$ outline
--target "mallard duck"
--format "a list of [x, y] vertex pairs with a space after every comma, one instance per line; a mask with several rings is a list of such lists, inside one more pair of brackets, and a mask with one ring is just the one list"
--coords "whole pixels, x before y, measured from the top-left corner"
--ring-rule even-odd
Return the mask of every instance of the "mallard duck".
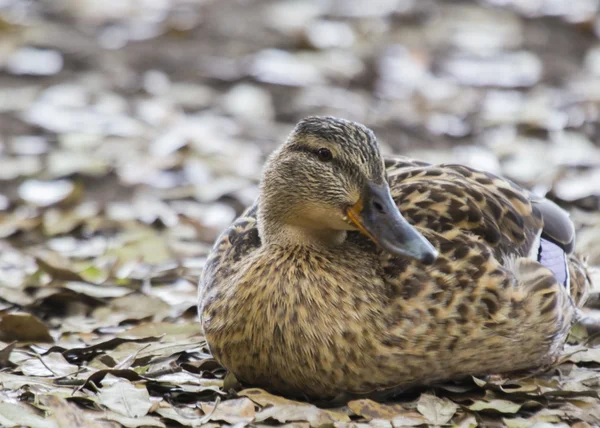
[[460, 165], [433, 165], [404, 158], [383, 159], [374, 132], [360, 124], [332, 117], [310, 117], [298, 123], [285, 143], [269, 157], [264, 168], [258, 200], [219, 237], [207, 260], [200, 286], [199, 312], [207, 341], [213, 356], [242, 382], [288, 396], [327, 400], [343, 396], [361, 396], [474, 375], [497, 374], [542, 367], [556, 361], [590, 286], [584, 265], [573, 255], [575, 229], [567, 214], [551, 201], [537, 196], [500, 177]]

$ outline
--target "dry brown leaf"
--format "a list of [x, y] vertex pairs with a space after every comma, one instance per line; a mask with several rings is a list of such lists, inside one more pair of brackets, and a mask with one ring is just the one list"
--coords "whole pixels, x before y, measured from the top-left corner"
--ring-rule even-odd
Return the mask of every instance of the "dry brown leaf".
[[66, 281], [74, 281], [85, 282], [85, 279], [78, 273], [66, 267], [55, 265], [45, 260], [40, 257], [36, 257], [36, 262], [39, 268], [53, 277], [53, 278]]
[[141, 320], [147, 318], [152, 318], [155, 320], [160, 321], [167, 317], [171, 311], [171, 307], [160, 298], [135, 293], [113, 299], [108, 306], [99, 308], [94, 311], [92, 315], [96, 318], [100, 320], [110, 321], [116, 325], [126, 320]]
[[193, 427], [197, 427], [204, 426], [208, 419], [206, 416], [200, 415], [198, 410], [186, 407], [180, 408], [175, 408], [165, 403], [161, 403], [161, 406], [155, 412], [168, 420], [176, 421], [178, 423], [184, 426]]
[[53, 380], [46, 378], [34, 377], [30, 377], [21, 375], [9, 374], [11, 373], [0, 372], [0, 383], [5, 389], [9, 389], [14, 390], [19, 389], [27, 385], [33, 385], [38, 386], [42, 388], [51, 388], [53, 385]]
[[[5, 301], [17, 306], [24, 307], [34, 303], [34, 299], [30, 296], [25, 293], [22, 289], [16, 289], [5, 287], [0, 287], [0, 298]], [[7, 305], [6, 308], [9, 308], [13, 305]]]
[[471, 405], [467, 408], [474, 411], [493, 410], [502, 413], [509, 414], [513, 414], [519, 411], [522, 405], [508, 400], [498, 399], [492, 399], [488, 401], [477, 400]]
[[552, 412], [552, 410], [556, 410], [559, 415], [564, 419], [578, 420], [589, 423], [596, 426], [600, 421], [600, 400], [594, 400], [587, 401], [581, 400], [570, 400], [569, 402], [565, 402], [557, 409], [543, 409], [537, 414], [544, 414]]
[[466, 414], [464, 415], [456, 418], [453, 422], [453, 426], [457, 428], [474, 428], [479, 426], [480, 425], [477, 420], [477, 419], [474, 415], [470, 414]]
[[84, 384], [84, 387], [92, 387], [91, 384], [98, 386], [103, 381], [106, 376], [121, 378], [125, 379], [129, 381], [134, 381], [143, 380], [144, 378], [134, 371], [130, 369], [123, 370], [109, 369], [104, 370], [98, 370], [88, 377]]
[[589, 424], [585, 422], [578, 422], [572, 425], [571, 424], [571, 428], [591, 428], [593, 427]]
[[48, 327], [33, 315], [26, 313], [10, 313], [2, 316], [0, 320], [0, 340], [8, 341], [33, 342], [44, 342], [46, 343], [54, 341], [49, 332]]
[[152, 427], [165, 428], [165, 424], [157, 418], [148, 415], [140, 417], [128, 417], [116, 412], [107, 411], [97, 415], [97, 421], [112, 421], [117, 422], [119, 426], [123, 426], [129, 428], [148, 427]]
[[261, 389], [254, 388], [241, 391], [237, 394], [247, 397], [254, 402], [263, 408], [256, 414], [256, 421], [260, 422], [272, 419], [282, 423], [293, 422], [309, 422], [312, 426], [316, 426], [338, 422], [349, 422], [350, 418], [345, 414], [330, 410], [323, 410], [311, 404], [291, 400], [271, 394]]
[[61, 428], [54, 420], [46, 418], [35, 412], [28, 404], [18, 403], [0, 402], [0, 426], [6, 427], [23, 426], [34, 428]]
[[154, 337], [165, 335], [164, 339], [168, 341], [174, 341], [179, 339], [203, 334], [201, 324], [191, 322], [176, 324], [166, 322], [157, 322], [155, 323], [144, 323], [124, 331], [117, 334], [117, 337], [126, 338], [141, 338], [151, 336], [156, 336]]
[[[152, 345], [152, 343], [145, 343], [128, 342], [121, 344], [112, 350], [107, 350], [105, 355], [113, 359], [116, 365], [111, 368], [116, 369], [127, 369], [135, 360], [143, 350], [148, 349], [148, 347]], [[127, 361], [129, 362], [129, 366], [125, 366]]]
[[574, 352], [569, 356], [568, 360], [574, 363], [587, 362], [591, 362], [600, 364], [600, 348], [584, 348], [579, 350], [579, 352]]
[[349, 402], [347, 405], [356, 415], [364, 418], [368, 421], [375, 419], [381, 419], [390, 421], [394, 420], [396, 424], [405, 425], [419, 425], [427, 423], [427, 419], [421, 414], [405, 407], [401, 404], [381, 404], [368, 399], [361, 399]]
[[109, 373], [102, 381], [102, 388], [98, 396], [99, 403], [111, 410], [128, 418], [140, 418], [146, 415], [152, 406], [149, 394], [145, 386], [135, 386], [125, 379], [115, 377]]
[[85, 283], [85, 282], [70, 281], [65, 283], [64, 287], [72, 291], [97, 299], [121, 297], [133, 292], [133, 290], [120, 286], [114, 286]]
[[506, 427], [511, 428], [533, 428], [537, 426], [557, 426], [554, 424], [560, 424], [561, 420], [560, 417], [554, 415], [542, 416], [537, 415], [530, 418], [503, 418], [502, 420]]
[[15, 347], [16, 347], [17, 343], [16, 341], [13, 342], [8, 344], [2, 349], [0, 349], [0, 368], [10, 367], [14, 367], [15, 365], [10, 360], [10, 356]]
[[49, 377], [52, 376], [65, 376], [76, 373], [79, 369], [78, 366], [68, 363], [61, 353], [54, 352], [43, 356], [26, 360], [19, 364], [20, 368], [24, 375], [29, 376]]
[[190, 337], [192, 338], [181, 339], [175, 343], [171, 343], [167, 341], [163, 343], [157, 343], [151, 344], [151, 346], [141, 352], [139, 356], [141, 358], [145, 357], [162, 358], [166, 358], [181, 353], [190, 353], [199, 352], [206, 343], [204, 339], [200, 337]]
[[61, 352], [69, 360], [90, 360], [99, 354], [105, 351], [113, 349], [124, 343], [132, 342], [139, 343], [157, 342], [161, 339], [158, 337], [143, 337], [145, 338], [133, 339], [114, 338], [97, 343], [93, 345], [86, 346], [67, 349], [56, 346], [49, 349], [48, 352]]
[[426, 418], [429, 423], [436, 425], [442, 425], [448, 423], [454, 415], [458, 407], [455, 403], [446, 398], [441, 398], [428, 394], [422, 394], [417, 402], [417, 410]]
[[7, 215], [0, 215], [0, 238], [6, 238], [21, 231], [26, 231], [35, 229], [40, 223], [41, 219], [37, 217], [33, 218], [24, 217], [19, 215], [14, 215], [11, 214]]
[[[310, 424], [306, 422], [295, 422], [293, 423], [288, 423], [281, 426], [287, 428], [310, 428]], [[256, 423], [251, 426], [258, 428], [270, 428], [274, 426], [271, 424], [263, 423]], [[359, 428], [363, 425], [358, 423], [352, 424], [343, 424], [333, 425], [336, 427], [343, 427], [348, 426], [354, 428]]]
[[76, 186], [69, 180], [42, 181], [38, 180], [27, 180], [18, 187], [19, 195], [22, 200], [39, 207], [47, 207], [59, 203], [64, 202], [74, 196], [76, 192]]
[[[60, 428], [82, 427], [89, 428], [108, 428], [111, 426], [105, 423], [96, 421], [97, 417], [97, 412], [91, 412], [83, 410], [75, 405], [68, 402], [63, 398], [56, 395], [46, 395], [40, 396], [40, 400], [43, 405], [50, 408], [50, 418], [55, 421]], [[114, 428], [118, 427], [117, 425], [113, 425]]]
[[232, 424], [246, 424], [254, 421], [256, 415], [254, 402], [247, 398], [238, 398], [215, 403], [201, 403], [201, 408], [210, 421], [220, 421]]

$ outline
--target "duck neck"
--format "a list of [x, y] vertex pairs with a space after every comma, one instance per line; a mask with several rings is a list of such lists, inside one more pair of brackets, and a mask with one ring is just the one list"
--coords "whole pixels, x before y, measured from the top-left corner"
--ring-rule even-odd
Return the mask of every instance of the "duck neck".
[[300, 246], [319, 249], [330, 250], [340, 245], [345, 241], [347, 233], [342, 230], [336, 230], [329, 228], [318, 228], [308, 224], [302, 224], [302, 221], [294, 216], [292, 212], [285, 207], [269, 206], [268, 202], [259, 199], [258, 210], [258, 226], [260, 237], [264, 244], [269, 245], [276, 245], [282, 247], [296, 247]]

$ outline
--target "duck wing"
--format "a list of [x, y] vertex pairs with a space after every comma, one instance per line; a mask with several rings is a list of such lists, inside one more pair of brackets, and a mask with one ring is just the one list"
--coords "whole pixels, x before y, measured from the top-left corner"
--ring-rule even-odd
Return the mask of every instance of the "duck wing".
[[[417, 226], [450, 236], [459, 232], [468, 232], [477, 236], [491, 248], [498, 260], [508, 256], [528, 256], [534, 252], [544, 225], [542, 210], [534, 206], [529, 193], [509, 181], [490, 173], [478, 171], [462, 165], [430, 165], [403, 159], [388, 161], [387, 172], [392, 194], [404, 216]], [[557, 221], [553, 230], [560, 227]], [[553, 231], [553, 235], [562, 235]]]
[[[535, 261], [552, 271], [557, 281], [571, 291], [571, 295], [585, 295], [589, 284], [585, 268], [572, 253], [575, 245], [575, 228], [567, 212], [548, 199], [536, 195], [501, 177], [461, 165], [448, 164], [434, 165], [406, 158], [386, 159], [388, 178], [393, 196], [402, 214], [413, 224], [422, 230], [438, 233], [450, 240], [468, 233], [490, 248], [495, 258], [502, 263], [522, 257]], [[576, 272], [585, 274], [572, 275]]]
[[200, 282], [200, 296], [199, 301], [202, 302], [204, 293], [214, 285], [224, 278], [234, 275], [239, 261], [261, 247], [262, 243], [258, 230], [257, 223], [257, 203], [250, 207], [238, 218], [217, 238], [206, 262]]

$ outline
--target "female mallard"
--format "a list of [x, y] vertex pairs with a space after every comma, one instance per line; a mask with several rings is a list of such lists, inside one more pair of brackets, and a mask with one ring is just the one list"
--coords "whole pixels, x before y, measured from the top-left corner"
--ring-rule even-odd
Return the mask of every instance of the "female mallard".
[[200, 288], [199, 308], [206, 338], [214, 357], [243, 382], [288, 395], [322, 399], [384, 391], [470, 375], [500, 373], [542, 366], [555, 361], [590, 284], [583, 267], [573, 256], [574, 228], [566, 213], [546, 199], [534, 196], [505, 179], [460, 165], [434, 165], [402, 159], [383, 160], [373, 133], [363, 125], [332, 117], [311, 117], [300, 122], [287, 140], [268, 160], [262, 177], [258, 201], [219, 238], [207, 262]]

